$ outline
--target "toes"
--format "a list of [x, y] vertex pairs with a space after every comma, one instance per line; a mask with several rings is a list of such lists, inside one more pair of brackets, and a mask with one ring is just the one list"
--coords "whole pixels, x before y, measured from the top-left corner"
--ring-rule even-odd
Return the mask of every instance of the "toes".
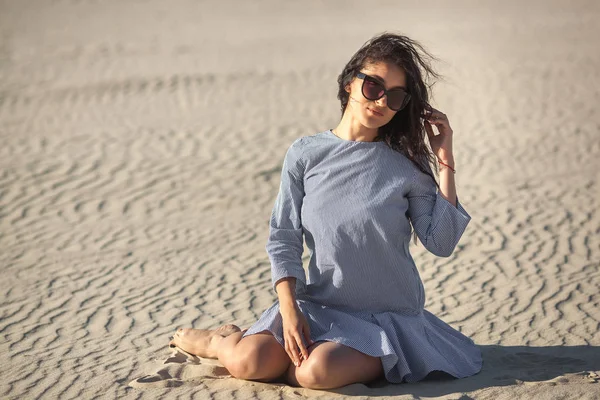
[[181, 338], [183, 338], [190, 334], [193, 330], [194, 332], [194, 328], [180, 328], [177, 332], [177, 336]]
[[192, 331], [193, 331], [193, 328], [178, 328], [174, 336], [181, 339], [183, 338], [187, 335]]
[[232, 333], [241, 331], [241, 329], [237, 326], [233, 324], [225, 324], [218, 328], [217, 329], [216, 331], [220, 333]]

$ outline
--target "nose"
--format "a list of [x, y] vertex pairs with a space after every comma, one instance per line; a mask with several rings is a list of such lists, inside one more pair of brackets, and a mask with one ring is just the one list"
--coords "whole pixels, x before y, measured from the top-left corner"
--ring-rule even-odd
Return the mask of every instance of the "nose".
[[380, 107], [384, 107], [387, 106], [387, 96], [385, 93], [383, 96], [375, 101]]

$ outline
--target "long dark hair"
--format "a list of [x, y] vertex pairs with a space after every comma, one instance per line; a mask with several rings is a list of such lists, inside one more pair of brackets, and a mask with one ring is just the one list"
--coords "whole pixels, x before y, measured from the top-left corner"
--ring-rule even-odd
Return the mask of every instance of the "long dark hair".
[[[405, 71], [408, 91], [411, 97], [406, 107], [396, 113], [390, 122], [378, 129], [377, 141], [384, 141], [394, 150], [403, 154], [410, 160], [424, 173], [431, 176], [435, 184], [439, 189], [439, 185], [433, 173], [434, 169], [438, 175], [436, 157], [427, 146], [425, 141], [426, 131], [420, 120], [429, 104], [433, 82], [427, 86], [425, 80], [432, 78], [439, 79], [440, 75], [433, 70], [427, 61], [437, 59], [423, 48], [420, 43], [403, 35], [385, 31], [371, 38], [352, 56], [337, 79], [339, 87], [337, 96], [341, 103], [342, 116], [346, 109], [350, 95], [345, 89], [360, 70], [369, 64], [384, 62], [395, 65]], [[414, 232], [414, 242], [418, 238]]]

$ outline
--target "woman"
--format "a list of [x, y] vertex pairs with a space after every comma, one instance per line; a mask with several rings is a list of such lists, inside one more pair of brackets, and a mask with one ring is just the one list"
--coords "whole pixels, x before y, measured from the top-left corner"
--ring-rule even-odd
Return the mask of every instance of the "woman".
[[[419, 69], [437, 77], [417, 50], [429, 55], [417, 42], [401, 35], [383, 33], [366, 42], [347, 64], [338, 79], [342, 118], [336, 128], [296, 139], [287, 150], [283, 164], [279, 192], [271, 215], [269, 236], [266, 247], [271, 263], [272, 283], [279, 299], [251, 327], [243, 331], [235, 325], [224, 325], [216, 330], [178, 329], [170, 345], [203, 357], [218, 358], [235, 378], [270, 382], [281, 377], [292, 385], [321, 389], [326, 389], [384, 378], [391, 382], [414, 382], [424, 379], [430, 372], [439, 371], [460, 378], [478, 373], [482, 365], [481, 353], [473, 341], [424, 309], [425, 297], [423, 285], [409, 250], [411, 231], [434, 255], [450, 257], [471, 218], [458, 201], [454, 180], [453, 133], [446, 115], [428, 105], [429, 92]], [[307, 274], [302, 265], [303, 237], [311, 251]], [[435, 181], [430, 161], [438, 162], [440, 185]], [[433, 154], [425, 145], [426, 132]], [[434, 134], [432, 124], [440, 133]]]

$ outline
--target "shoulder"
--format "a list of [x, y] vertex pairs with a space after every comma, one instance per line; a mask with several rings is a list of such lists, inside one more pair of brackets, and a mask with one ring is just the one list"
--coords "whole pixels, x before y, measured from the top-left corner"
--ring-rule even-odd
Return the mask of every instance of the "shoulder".
[[305, 173], [307, 161], [306, 150], [308, 142], [307, 138], [310, 136], [301, 136], [293, 140], [289, 145], [284, 156], [283, 167], [286, 170], [296, 179], [302, 179]]
[[304, 167], [309, 163], [312, 158], [313, 160], [318, 152], [324, 150], [327, 138], [324, 136], [326, 131], [316, 133], [299, 137], [293, 140], [293, 141], [289, 146], [286, 157], [292, 158]]
[[304, 148], [306, 144], [305, 140], [305, 136], [304, 136], [294, 139], [293, 141], [289, 146], [287, 151], [293, 153], [293, 154], [302, 155]]
[[292, 165], [298, 169], [302, 169], [305, 164], [304, 157], [304, 148], [305, 146], [304, 137], [298, 137], [289, 145], [285, 155], [285, 163]]
[[327, 131], [324, 131], [316, 133], [299, 137], [292, 142], [290, 147], [293, 147], [300, 150], [306, 151], [312, 148], [316, 147], [321, 146], [325, 143], [327, 139], [326, 135]]

